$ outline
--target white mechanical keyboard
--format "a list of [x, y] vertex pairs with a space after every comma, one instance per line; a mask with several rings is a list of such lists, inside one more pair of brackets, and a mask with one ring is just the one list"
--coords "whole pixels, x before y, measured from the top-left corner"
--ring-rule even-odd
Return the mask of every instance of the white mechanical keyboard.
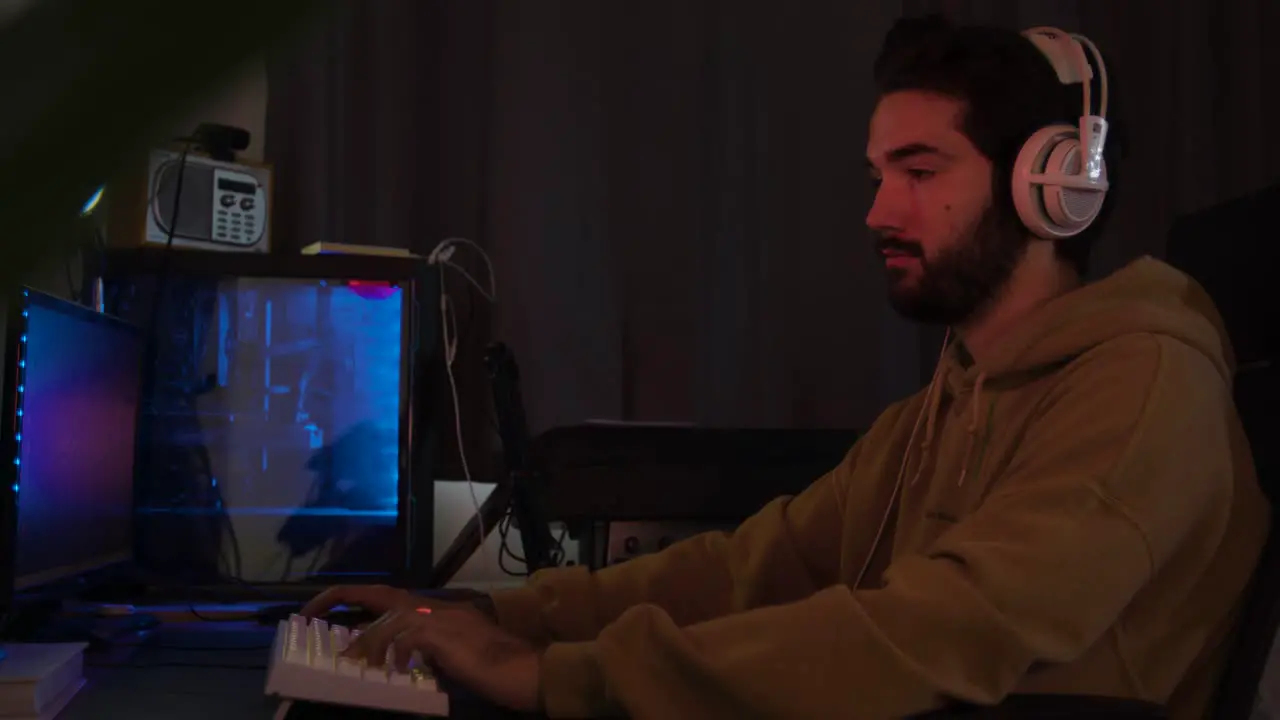
[[279, 624], [268, 666], [266, 693], [288, 699], [358, 707], [421, 715], [448, 717], [449, 697], [438, 688], [435, 678], [425, 669], [412, 669], [407, 673], [395, 671], [390, 655], [382, 666], [376, 667], [364, 661], [340, 657], [341, 653], [360, 632], [314, 619], [295, 615]]

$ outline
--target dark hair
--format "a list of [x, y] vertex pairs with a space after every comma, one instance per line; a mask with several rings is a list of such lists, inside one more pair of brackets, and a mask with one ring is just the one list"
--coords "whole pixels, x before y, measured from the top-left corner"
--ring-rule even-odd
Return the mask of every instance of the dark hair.
[[[993, 200], [1001, 212], [1016, 213], [1012, 202], [1011, 179], [1013, 165], [1024, 142], [1041, 127], [1058, 123], [1077, 124], [1081, 109], [1080, 85], [1061, 85], [1051, 64], [1032, 42], [1013, 30], [983, 26], [957, 26], [939, 15], [901, 19], [890, 29], [874, 65], [874, 79], [879, 97], [903, 90], [931, 91], [965, 103], [960, 130], [994, 166]], [[1089, 228], [1073, 238], [1056, 243], [1058, 256], [1085, 276], [1092, 246], [1102, 231], [1114, 204], [1119, 161], [1120, 132], [1113, 121], [1104, 153], [1111, 187], [1099, 216]], [[1114, 117], [1112, 100], [1108, 108], [1109, 121]]]

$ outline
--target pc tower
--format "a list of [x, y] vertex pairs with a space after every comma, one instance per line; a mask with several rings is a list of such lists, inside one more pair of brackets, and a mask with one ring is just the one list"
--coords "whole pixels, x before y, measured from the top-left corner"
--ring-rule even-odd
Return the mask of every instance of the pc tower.
[[150, 572], [177, 584], [272, 587], [403, 581], [422, 557], [430, 564], [431, 498], [426, 443], [416, 411], [424, 350], [438, 334], [433, 306], [432, 274], [420, 260], [389, 258], [206, 253], [178, 250], [134, 249], [107, 252], [102, 279], [104, 308], [141, 326], [147, 336], [138, 447], [138, 562]]

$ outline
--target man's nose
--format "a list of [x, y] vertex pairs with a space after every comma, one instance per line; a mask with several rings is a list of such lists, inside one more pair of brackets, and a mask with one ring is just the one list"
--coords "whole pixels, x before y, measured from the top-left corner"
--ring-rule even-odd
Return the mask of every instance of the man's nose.
[[900, 234], [904, 229], [904, 215], [901, 203], [892, 191], [882, 186], [877, 189], [871, 208], [866, 217], [866, 223], [869, 228], [879, 234]]

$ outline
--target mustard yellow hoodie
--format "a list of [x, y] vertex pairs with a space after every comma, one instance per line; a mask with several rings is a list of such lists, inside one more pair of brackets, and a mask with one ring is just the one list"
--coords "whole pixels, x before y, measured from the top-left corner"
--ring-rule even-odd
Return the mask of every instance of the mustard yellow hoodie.
[[494, 594], [500, 624], [548, 646], [542, 661], [542, 690], [551, 717], [628, 716], [640, 719], [799, 718], [889, 719], [933, 709], [952, 699], [992, 705], [1013, 692], [1073, 693], [1136, 698], [1168, 704], [1175, 718], [1203, 717], [1237, 604], [1260, 551], [1270, 518], [1231, 399], [1232, 356], [1220, 319], [1204, 292], [1184, 275], [1157, 260], [1144, 260], [1044, 305], [1006, 336], [999, 350], [981, 366], [966, 362], [958, 346], [945, 354], [929, 388], [887, 409], [840, 465], [797, 497], [776, 499], [732, 534], [704, 534], [651, 556], [592, 573], [578, 567], [543, 571], [522, 588]]

